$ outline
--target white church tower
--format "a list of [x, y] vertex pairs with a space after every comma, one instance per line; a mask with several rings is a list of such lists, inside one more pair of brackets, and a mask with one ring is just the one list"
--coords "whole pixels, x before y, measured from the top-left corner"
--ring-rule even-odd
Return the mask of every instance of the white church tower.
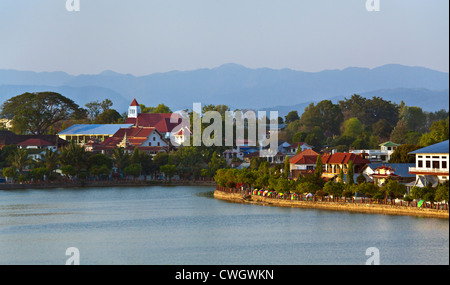
[[141, 113], [141, 108], [135, 98], [129, 107], [128, 110], [128, 118], [137, 118], [140, 113]]

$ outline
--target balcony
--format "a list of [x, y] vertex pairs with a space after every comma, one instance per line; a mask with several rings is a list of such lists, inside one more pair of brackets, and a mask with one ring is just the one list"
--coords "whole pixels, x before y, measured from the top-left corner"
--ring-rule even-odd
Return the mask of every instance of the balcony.
[[412, 174], [432, 175], [443, 176], [448, 176], [449, 174], [449, 169], [431, 168], [424, 168], [410, 167], [409, 169], [409, 173]]

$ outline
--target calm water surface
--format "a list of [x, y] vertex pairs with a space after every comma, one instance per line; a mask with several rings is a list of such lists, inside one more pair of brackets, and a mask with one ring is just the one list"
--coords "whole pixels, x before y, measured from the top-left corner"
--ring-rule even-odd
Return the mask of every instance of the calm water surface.
[[138, 188], [112, 188], [0, 191], [0, 264], [64, 264], [69, 257], [65, 255], [66, 249], [74, 246], [80, 250], [80, 264], [94, 264], [205, 265], [266, 265], [347, 264], [364, 265], [367, 259], [366, 249], [373, 246], [380, 250], [380, 264], [449, 264], [449, 221], [440, 219], [362, 214], [317, 210], [269, 207], [228, 203], [200, 195], [215, 190], [210, 187], [154, 187]]

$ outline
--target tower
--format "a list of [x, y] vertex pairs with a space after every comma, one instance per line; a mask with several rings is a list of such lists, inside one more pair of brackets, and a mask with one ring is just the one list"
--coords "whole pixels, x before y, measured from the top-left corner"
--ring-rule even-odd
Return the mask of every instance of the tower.
[[129, 107], [128, 110], [128, 118], [137, 118], [140, 113], [141, 113], [141, 109], [139, 105], [136, 100], [135, 98]]

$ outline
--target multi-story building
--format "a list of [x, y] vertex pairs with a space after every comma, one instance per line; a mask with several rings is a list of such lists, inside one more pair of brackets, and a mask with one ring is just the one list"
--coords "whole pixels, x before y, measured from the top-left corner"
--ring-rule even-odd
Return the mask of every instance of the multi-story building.
[[423, 148], [417, 150], [410, 153], [416, 155], [416, 166], [409, 169], [409, 172], [416, 175], [416, 181], [414, 185], [420, 187], [424, 187], [431, 184], [434, 187], [443, 182], [449, 180], [449, 140], [439, 143]]

